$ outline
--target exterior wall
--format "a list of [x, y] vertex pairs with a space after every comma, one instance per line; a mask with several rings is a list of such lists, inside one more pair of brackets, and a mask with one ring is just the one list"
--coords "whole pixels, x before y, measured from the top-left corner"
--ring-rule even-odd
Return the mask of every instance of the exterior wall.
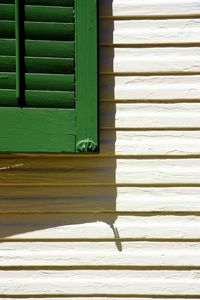
[[35, 300], [40, 298], [60, 300], [66, 297], [92, 297], [96, 300], [106, 299], [120, 299], [130, 295], [133, 300], [154, 298], [163, 299], [200, 297], [200, 102], [200, 20], [200, 0], [100, 0], [100, 7], [101, 137], [101, 154], [88, 156], [64, 155], [53, 156], [27, 155], [1, 155], [0, 165], [0, 298], [30, 298]]

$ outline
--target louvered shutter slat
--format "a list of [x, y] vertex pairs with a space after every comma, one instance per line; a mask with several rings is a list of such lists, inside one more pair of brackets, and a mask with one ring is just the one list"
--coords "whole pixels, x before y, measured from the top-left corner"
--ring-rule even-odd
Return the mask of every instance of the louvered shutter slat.
[[18, 105], [18, 103], [16, 97], [16, 91], [13, 89], [5, 89], [5, 88], [3, 85], [4, 89], [1, 89], [0, 87], [0, 96], [1, 94], [0, 102], [0, 106], [3, 107], [17, 107]]
[[73, 41], [74, 39], [74, 24], [68, 23], [38, 22], [25, 22], [25, 38], [30, 39], [56, 40], [61, 41]]
[[15, 72], [16, 70], [16, 60], [15, 56], [0, 56], [0, 68], [1, 72]]
[[0, 19], [3, 20], [15, 20], [15, 5], [13, 4], [14, 5], [10, 4], [0, 4]]
[[[75, 35], [74, 32], [74, 10], [73, 6], [75, 1], [68, 2], [68, 6], [71, 5], [70, 7], [59, 7], [59, 1], [55, 1], [56, 6], [46, 6], [46, 1], [42, 2], [32, 1], [25, 1], [25, 20], [24, 24], [25, 32], [25, 80], [25, 101], [27, 107], [58, 107], [69, 108], [74, 107], [74, 101], [75, 79], [74, 74], [75, 66], [74, 57], [75, 59], [74, 42]], [[54, 90], [54, 94], [50, 92]]]
[[96, 0], [69, 0], [1, 0], [0, 7], [0, 121], [1, 125], [0, 136], [0, 151], [19, 152], [88, 152], [97, 150], [97, 102], [97, 78], [96, 57], [97, 49], [96, 22], [97, 4]]
[[57, 74], [55, 73], [64, 74], [70, 74], [74, 73], [74, 59], [70, 58], [52, 58], [30, 57], [26, 57], [25, 60], [25, 71], [28, 73], [46, 73]]
[[2, 38], [6, 38], [10, 39], [8, 38], [14, 39], [15, 37], [15, 23], [14, 21], [4, 20], [0, 20], [0, 37]]
[[28, 89], [33, 90], [31, 89], [40, 90], [59, 91], [74, 91], [74, 75], [69, 75], [51, 74], [26, 74], [25, 79], [25, 83], [26, 89]]
[[[27, 90], [25, 91], [26, 105], [28, 107], [42, 107], [55, 108], [55, 105], [57, 109], [58, 108], [74, 108], [74, 100], [75, 94], [74, 96], [74, 91], [70, 92], [71, 91], [48, 91], [42, 90], [44, 91], [38, 90]], [[55, 98], [56, 99], [56, 106], [55, 104]]]
[[[69, 58], [74, 58], [74, 51], [75, 53], [74, 47], [75, 49], [74, 41], [50, 41], [30, 40], [26, 40], [25, 43], [25, 54], [26, 56], [35, 57], [42, 57]], [[15, 54], [15, 40], [13, 39], [1, 39], [0, 46], [0, 55], [6, 56], [4, 55], [14, 56]]]
[[74, 58], [75, 56], [75, 46], [74, 41], [50, 41], [30, 40], [26, 40], [25, 43], [25, 53], [27, 56], [38, 57], [46, 57], [65, 58]]
[[[13, 84], [13, 77], [15, 81], [16, 75], [16, 65], [15, 32], [15, 17], [15, 6], [8, 4], [0, 4], [0, 106], [11, 106], [18, 107], [18, 102], [16, 96], [16, 83]], [[12, 76], [7, 76], [7, 72], [13, 72], [9, 74]], [[12, 42], [12, 48], [10, 46]]]
[[[74, 0], [55, 0], [57, 1], [49, 0], [25, 0], [25, 3], [31, 5], [41, 5], [58, 6], [62, 6], [66, 7], [73, 6], [74, 4]], [[7, 1], [11, 1], [13, 0], [9, 0]]]
[[[29, 107], [41, 107], [41, 108], [45, 107], [54, 108], [55, 106], [55, 98], [56, 100], [56, 107], [59, 108], [73, 108], [74, 106], [74, 92], [56, 91], [51, 91], [31, 90], [27, 90], [26, 92], [25, 90], [26, 106]], [[17, 100], [16, 97], [16, 91], [12, 89], [0, 89], [1, 101], [1, 107], [14, 107], [18, 106]]]
[[25, 8], [25, 17], [26, 21], [30, 21], [53, 22], [58, 22], [62, 23], [66, 22], [68, 23], [73, 22], [73, 7], [56, 7], [46, 6], [35, 6], [27, 5]]
[[[44, 5], [57, 6], [61, 6], [68, 7], [73, 6], [74, 2], [74, 0], [55, 0], [57, 1], [49, 0], [25, 0], [25, 4], [30, 5]], [[15, 2], [15, 0], [1, 0], [1, 3], [4, 4], [14, 4]]]
[[[40, 90], [59, 91], [74, 91], [74, 75], [68, 75], [52, 74], [41, 74], [27, 73], [25, 76], [25, 85], [26, 89], [34, 90]], [[0, 88], [4, 88], [7, 89], [12, 88], [10, 89], [15, 88], [16, 80], [16, 73], [0, 72]]]
[[[73, 7], [62, 7], [40, 6], [42, 5], [37, 6], [27, 5], [25, 8], [25, 19], [28, 21], [40, 21], [44, 22], [48, 21], [53, 22], [73, 22]], [[0, 4], [0, 19], [3, 20], [15, 20], [15, 5], [13, 4]]]
[[15, 39], [2, 39], [1, 37], [0, 42], [0, 55], [5, 55], [3, 56], [7, 55], [14, 56], [15, 54]]

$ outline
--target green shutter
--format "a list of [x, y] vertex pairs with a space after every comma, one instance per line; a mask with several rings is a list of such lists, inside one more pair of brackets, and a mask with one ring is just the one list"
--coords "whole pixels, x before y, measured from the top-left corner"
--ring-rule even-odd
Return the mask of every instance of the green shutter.
[[96, 0], [3, 0], [0, 5], [0, 152], [94, 152], [98, 150], [97, 89], [97, 9]]

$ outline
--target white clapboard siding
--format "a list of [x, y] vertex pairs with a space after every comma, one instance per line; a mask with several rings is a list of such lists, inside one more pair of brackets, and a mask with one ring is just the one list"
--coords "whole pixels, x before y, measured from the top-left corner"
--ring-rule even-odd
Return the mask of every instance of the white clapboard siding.
[[122, 300], [128, 297], [133, 300], [168, 300], [175, 299], [200, 298], [200, 158], [200, 76], [200, 6], [199, 0], [100, 0], [100, 94], [101, 102], [100, 113], [101, 139], [100, 154], [86, 156], [66, 155], [1, 155], [0, 162], [0, 299], [16, 298], [58, 300], [66, 298], [81, 300]]
[[102, 109], [101, 128], [117, 128], [130, 129], [145, 128], [150, 130], [152, 128], [156, 129], [163, 128], [174, 128], [175, 130], [181, 128], [184, 130], [186, 128], [200, 128], [200, 120], [199, 116], [200, 112], [200, 103], [178, 103], [172, 104], [164, 103], [166, 104], [148, 103], [119, 103], [115, 104], [114, 102], [110, 103], [106, 102], [102, 104]]
[[101, 25], [100, 42], [102, 44], [143, 44], [168, 43], [195, 43], [200, 42], [200, 34], [199, 30], [200, 24], [200, 19], [169, 19], [167, 20], [119, 20], [115, 21], [109, 20], [103, 20]]
[[[9, 165], [12, 166], [12, 162], [1, 163], [0, 172], [1, 185], [21, 185], [22, 179], [24, 185], [57, 185], [55, 186], [62, 185], [66, 186], [73, 185], [109, 185], [114, 186], [117, 184], [129, 185], [152, 184], [200, 184], [199, 178], [200, 166], [200, 160], [198, 159], [129, 159], [95, 158], [91, 159], [86, 157], [84, 161], [82, 158], [67, 158], [48, 160], [47, 161], [38, 159], [31, 163], [31, 168], [29, 168], [29, 160], [22, 163], [23, 159], [21, 159], [21, 167], [15, 169], [15, 172], [10, 172]], [[80, 159], [82, 162], [80, 165]]]
[[24, 243], [20, 242], [16, 243], [0, 243], [0, 267], [5, 267], [46, 266], [81, 267], [85, 266], [100, 267], [106, 266], [121, 267], [129, 266], [130, 267], [158, 267], [156, 266], [165, 267], [200, 267], [200, 243], [168, 243], [136, 242], [121, 242], [121, 250], [117, 249], [115, 242], [84, 242], [48, 243]]
[[[1, 216], [0, 225], [3, 230], [0, 234], [0, 238], [4, 240], [21, 239], [57, 239], [107, 239], [119, 238], [138, 239], [200, 239], [200, 216], [182, 216], [174, 215], [166, 216], [158, 215], [148, 216], [120, 215], [108, 213], [104, 214], [80, 214], [76, 215], [72, 214], [48, 214], [26, 215], [22, 214]], [[114, 225], [115, 230], [112, 229]]]
[[175, 16], [180, 16], [184, 17], [190, 14], [200, 14], [200, 6], [198, 0], [161, 0], [163, 1], [157, 0], [116, 0], [100, 0], [100, 16], [111, 16], [111, 10], [113, 16], [123, 17], [124, 16], [140, 17], [147, 16], [165, 16], [167, 15], [177, 17]]
[[[78, 300], [105, 300], [105, 296], [100, 297], [98, 296], [82, 296], [82, 298], [79, 294], [76, 298]], [[63, 297], [52, 297], [52, 295], [48, 296], [49, 295], [45, 296], [45, 300], [63, 300]], [[136, 296], [130, 298], [133, 300], [150, 300], [153, 298], [143, 297], [143, 298], [139, 296], [140, 297], [134, 297]], [[115, 297], [109, 296], [109, 299], [107, 296], [107, 299], [112, 300], [124, 300], [123, 294], [120, 298], [119, 296]], [[41, 296], [40, 298], [37, 294], [37, 296], [28, 296], [28, 300], [41, 300]], [[168, 298], [164, 297], [165, 298], [159, 297], [155, 297], [159, 300], [170, 300], [175, 299], [172, 297], [171, 299], [170, 296]], [[176, 299], [181, 300], [186, 300], [189, 298], [180, 297], [176, 297]], [[67, 300], [74, 300], [74, 296], [70, 297], [68, 295]], [[14, 299], [7, 296], [6, 297], [6, 300], [12, 300]], [[5, 299], [5, 298], [1, 298], [1, 300], [4, 299]]]
[[0, 205], [0, 213], [28, 212], [32, 213], [43, 212], [99, 212], [158, 212], [162, 213], [169, 212], [185, 212], [189, 214], [192, 212], [200, 212], [200, 187], [155, 187], [144, 188], [140, 187], [96, 187], [92, 186], [88, 187], [77, 187], [79, 188], [69, 187], [65, 188], [61, 187], [48, 188], [38, 187], [33, 189], [32, 187], [17, 187], [15, 186], [6, 193], [5, 188], [1, 188]]
[[180, 48], [171, 47], [167, 48], [155, 47], [149, 48], [119, 48], [101, 47], [100, 58], [101, 61], [100, 66], [100, 71], [109, 73], [116, 72], [140, 72], [138, 73], [147, 72], [182, 72], [186, 74], [189, 72], [200, 72], [200, 48], [196, 47], [186, 48], [188, 47]]
[[120, 155], [170, 155], [191, 155], [200, 154], [200, 131], [159, 131], [123, 131], [105, 130], [101, 130], [101, 153], [113, 155], [113, 154]]
[[78, 270], [56, 271], [30, 270], [32, 271], [0, 271], [1, 291], [1, 295], [11, 294], [15, 295], [20, 294], [37, 294], [42, 295], [46, 294], [69, 295], [84, 295], [93, 294], [100, 295], [104, 294], [113, 295], [158, 295], [192, 295], [196, 296], [200, 294], [200, 271], [146, 271], [124, 270]]
[[189, 101], [191, 99], [200, 99], [200, 84], [199, 86], [200, 79], [200, 75], [170, 76], [111, 76], [101, 75], [101, 85], [100, 95], [102, 99], [115, 99], [128, 100], [126, 99], [135, 100], [168, 100], [185, 99]]
[[[91, 159], [87, 157], [84, 161], [80, 158], [67, 158], [67, 157], [59, 160], [47, 161], [39, 159], [35, 161], [29, 170], [28, 162], [21, 163], [21, 167], [15, 169], [15, 173], [11, 173], [8, 167], [13, 162], [7, 163], [0, 168], [0, 173], [1, 185], [20, 185], [22, 180], [24, 185], [66, 185], [90, 185], [94, 184], [98, 185], [135, 184], [181, 184], [194, 183], [199, 184], [200, 160], [198, 159], [125, 159], [97, 158]], [[80, 166], [80, 159], [83, 161]], [[65, 165], [62, 164], [65, 160]], [[55, 182], [55, 176], [57, 181]]]

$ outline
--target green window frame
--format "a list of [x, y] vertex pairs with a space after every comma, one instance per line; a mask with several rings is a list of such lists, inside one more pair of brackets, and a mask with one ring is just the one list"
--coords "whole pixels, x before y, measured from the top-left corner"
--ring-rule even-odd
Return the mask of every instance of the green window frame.
[[[74, 108], [72, 98], [66, 98], [66, 103], [69, 103], [68, 107], [59, 107], [59, 100], [58, 107], [41, 107], [40, 99], [44, 93], [44, 102], [50, 102], [56, 100], [55, 91], [41, 91], [38, 99], [38, 92], [23, 90], [23, 77], [21, 73], [21, 66], [26, 63], [30, 63], [30, 68], [34, 68], [35, 64], [31, 62], [30, 58], [26, 61], [27, 57], [21, 55], [20, 20], [20, 0], [3, 0], [0, 5], [6, 9], [15, 4], [15, 38], [16, 72], [15, 76], [16, 80], [16, 89], [12, 88], [13, 73], [1, 72], [1, 66], [5, 65], [2, 54], [5, 54], [8, 49], [6, 42], [8, 37], [5, 38], [4, 33], [6, 15], [0, 12], [0, 44], [0, 152], [14, 152], [61, 153], [88, 153], [99, 152], [98, 131], [98, 88], [97, 45], [97, 0], [24, 0], [25, 5], [49, 5], [50, 2], [54, 6], [68, 6], [74, 2], [75, 44], [75, 103]], [[26, 74], [25, 83], [26, 86], [30, 80], [34, 86], [40, 85], [40, 78], [35, 74]], [[33, 105], [20, 107], [15, 103], [23, 103], [23, 97], [20, 101], [23, 92], [31, 103], [33, 98], [37, 106], [35, 108]], [[56, 74], [51, 84], [62, 85], [58, 76]], [[61, 102], [65, 101], [64, 92], [56, 90], [56, 96], [59, 92]], [[30, 42], [28, 39], [24, 41], [24, 48], [29, 47]], [[1, 88], [6, 79], [8, 83], [7, 89]], [[42, 47], [34, 50], [39, 52], [44, 50]], [[9, 61], [11, 67], [13, 58], [9, 57]], [[62, 61], [60, 61], [60, 68], [62, 68]], [[59, 46], [55, 51], [59, 52]], [[38, 67], [41, 63], [38, 59]], [[70, 74], [68, 78], [73, 78]], [[59, 42], [62, 47], [62, 41]], [[10, 103], [9, 107], [6, 103]]]

